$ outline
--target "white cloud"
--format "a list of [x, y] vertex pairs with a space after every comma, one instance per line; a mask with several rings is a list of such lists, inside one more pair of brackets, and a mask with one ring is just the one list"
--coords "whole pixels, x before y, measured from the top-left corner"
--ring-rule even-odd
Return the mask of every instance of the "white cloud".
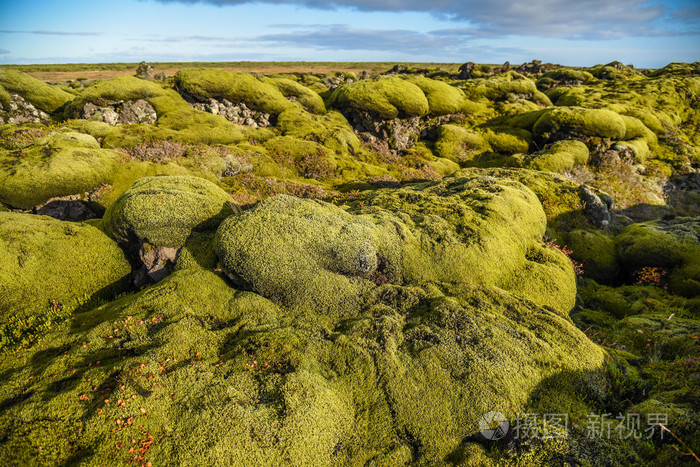
[[[655, 3], [647, 0], [536, 0], [521, 1], [501, 0], [432, 0], [428, 2], [415, 0], [256, 0], [262, 3], [297, 5], [326, 10], [340, 8], [349, 8], [362, 11], [405, 12], [423, 12], [448, 20], [470, 23], [468, 33], [486, 36], [521, 35], [547, 37], [599, 39], [622, 37], [691, 34], [697, 33], [697, 28], [680, 29], [666, 25], [662, 27], [663, 21], [677, 12], [659, 1]], [[224, 6], [251, 3], [252, 0], [158, 0], [165, 3], [206, 3]]]

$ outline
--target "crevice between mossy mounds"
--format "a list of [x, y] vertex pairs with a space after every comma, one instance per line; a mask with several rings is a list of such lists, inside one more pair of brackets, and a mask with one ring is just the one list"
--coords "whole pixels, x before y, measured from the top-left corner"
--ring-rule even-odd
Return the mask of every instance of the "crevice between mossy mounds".
[[37, 108], [18, 94], [10, 93], [10, 101], [4, 104], [0, 101], [0, 125], [7, 124], [39, 123], [46, 124], [50, 124], [52, 120], [50, 115], [43, 111]]
[[100, 121], [112, 126], [124, 124], [138, 124], [142, 123], [151, 124], [155, 123], [157, 119], [157, 114], [155, 109], [149, 102], [144, 99], [136, 99], [138, 100], [118, 101], [105, 101], [96, 103], [88, 102], [80, 109], [75, 109], [72, 114], [73, 118], [77, 118]]

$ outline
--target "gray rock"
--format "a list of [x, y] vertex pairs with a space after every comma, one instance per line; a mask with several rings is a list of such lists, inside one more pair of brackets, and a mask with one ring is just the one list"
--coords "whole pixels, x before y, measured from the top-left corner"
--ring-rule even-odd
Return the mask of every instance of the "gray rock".
[[598, 228], [606, 230], [610, 227], [610, 223], [612, 218], [606, 203], [586, 185], [581, 185], [579, 192], [580, 197], [584, 204], [584, 213], [590, 223]]
[[143, 60], [138, 66], [136, 70], [136, 76], [145, 79], [149, 80], [153, 79], [153, 73], [154, 69]]
[[0, 124], [4, 124], [41, 123], [48, 124], [52, 121], [50, 115], [36, 108], [34, 105], [27, 101], [21, 96], [17, 94], [10, 94], [11, 99], [6, 109], [0, 105]]
[[184, 96], [195, 109], [218, 115], [220, 115], [235, 124], [253, 127], [269, 127], [271, 124], [270, 119], [271, 115], [266, 113], [257, 111], [249, 108], [244, 101], [235, 104], [224, 98], [220, 99], [209, 99], [205, 101], [197, 101], [187, 96]]
[[155, 123], [157, 119], [157, 114], [155, 108], [147, 101], [143, 99], [139, 99], [134, 101], [114, 101], [106, 103], [103, 107], [90, 102], [86, 103], [76, 117], [93, 120], [101, 121], [113, 126], [121, 124]]
[[384, 120], [369, 112], [351, 110], [344, 113], [358, 135], [364, 141], [375, 150], [383, 154], [391, 154], [395, 155], [412, 147], [420, 138], [425, 136], [440, 125], [447, 123], [461, 120], [462, 115], [448, 115], [437, 117], [420, 117], [398, 118], [390, 120]]
[[134, 285], [141, 287], [158, 282], [171, 274], [175, 266], [176, 260], [180, 249], [172, 247], [156, 247], [143, 241], [139, 250], [139, 258], [141, 262], [141, 266], [136, 271], [134, 275]]
[[151, 124], [156, 122], [157, 118], [157, 114], [153, 106], [143, 99], [139, 99], [135, 101], [128, 101], [124, 103], [118, 119], [119, 123], [146, 123]]
[[685, 174], [679, 174], [672, 176], [664, 186], [664, 198], [667, 204], [676, 211], [678, 215], [685, 216], [700, 216], [700, 172], [690, 172]]

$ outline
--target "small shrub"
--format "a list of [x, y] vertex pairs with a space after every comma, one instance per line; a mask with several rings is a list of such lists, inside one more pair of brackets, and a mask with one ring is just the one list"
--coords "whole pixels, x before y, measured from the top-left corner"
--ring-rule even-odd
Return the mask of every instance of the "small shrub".
[[583, 276], [584, 272], [582, 264], [578, 262], [572, 258], [572, 251], [565, 245], [561, 246], [552, 239], [546, 236], [543, 238], [543, 242], [547, 245], [564, 253], [570, 260], [575, 272], [577, 276]]
[[634, 273], [634, 285], [651, 286], [659, 287], [664, 289], [668, 289], [668, 281], [669, 271], [667, 268], [659, 267], [643, 267]]

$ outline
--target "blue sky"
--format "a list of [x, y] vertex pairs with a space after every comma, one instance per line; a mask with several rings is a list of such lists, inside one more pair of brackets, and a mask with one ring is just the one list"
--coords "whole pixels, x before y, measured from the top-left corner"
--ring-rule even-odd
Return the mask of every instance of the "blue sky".
[[253, 2], [242, 0], [132, 0], [120, 1], [90, 0], [0, 1], [0, 63], [58, 63], [166, 61], [380, 61], [504, 63], [518, 64], [535, 59], [566, 65], [590, 66], [616, 60], [642, 67], [660, 67], [672, 61], [700, 61], [700, 2], [696, 0], [653, 1], [616, 0], [268, 0]]

